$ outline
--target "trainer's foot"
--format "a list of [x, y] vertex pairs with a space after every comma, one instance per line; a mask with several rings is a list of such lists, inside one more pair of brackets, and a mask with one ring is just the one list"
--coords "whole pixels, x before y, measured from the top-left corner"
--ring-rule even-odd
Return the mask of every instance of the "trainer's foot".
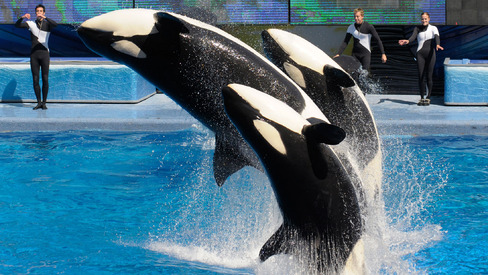
[[422, 99], [416, 104], [419, 106], [429, 106], [430, 104], [430, 100], [428, 99]]
[[48, 109], [46, 105], [46, 103], [42, 103], [42, 108], [43, 110], [47, 110]]
[[42, 104], [38, 103], [40, 104], [38, 104], [32, 109], [35, 110], [42, 108]]

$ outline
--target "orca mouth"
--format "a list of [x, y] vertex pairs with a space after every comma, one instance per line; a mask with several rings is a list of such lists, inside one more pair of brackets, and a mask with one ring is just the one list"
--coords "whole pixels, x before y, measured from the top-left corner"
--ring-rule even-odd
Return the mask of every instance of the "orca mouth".
[[82, 41], [92, 50], [96, 52], [97, 52], [102, 48], [113, 43], [114, 42], [114, 37], [112, 32], [105, 32], [81, 26], [77, 29], [77, 32]]
[[138, 45], [141, 41], [139, 36], [133, 37], [114, 36], [112, 32], [106, 32], [80, 26], [77, 31], [81, 39], [85, 44], [89, 48], [93, 51], [103, 56], [105, 56], [116, 61], [117, 57], [116, 52], [128, 55], [137, 58], [147, 58], [146, 54], [142, 51]]

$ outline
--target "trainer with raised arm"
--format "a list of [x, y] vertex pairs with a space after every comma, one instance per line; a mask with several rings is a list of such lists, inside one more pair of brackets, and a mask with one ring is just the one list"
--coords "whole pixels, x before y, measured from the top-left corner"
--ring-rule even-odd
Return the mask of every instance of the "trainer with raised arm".
[[[31, 21], [31, 15], [28, 13], [19, 18], [15, 24], [16, 27], [21, 28], [28, 28], [31, 33], [31, 39], [32, 43], [31, 48], [30, 63], [33, 80], [33, 85], [37, 101], [37, 105], [32, 109], [36, 110], [40, 108], [47, 110], [46, 103], [49, 87], [48, 81], [50, 60], [48, 43], [51, 30], [57, 26], [56, 22], [50, 19], [45, 16], [45, 7], [40, 4], [35, 7], [36, 19]], [[39, 83], [39, 77], [40, 70], [42, 73], [42, 98], [41, 95], [41, 89]], [[24, 22], [22, 21], [28, 19]]]

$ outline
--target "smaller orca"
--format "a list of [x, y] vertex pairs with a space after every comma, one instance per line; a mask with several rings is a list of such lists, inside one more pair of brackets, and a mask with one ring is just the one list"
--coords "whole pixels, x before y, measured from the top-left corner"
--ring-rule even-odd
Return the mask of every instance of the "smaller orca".
[[268, 95], [250, 87], [238, 84], [231, 84], [223, 89], [223, 99], [226, 113], [244, 138], [256, 152], [271, 182], [283, 219], [283, 224], [263, 246], [259, 254], [260, 259], [264, 261], [276, 254], [292, 254], [309, 266], [321, 273], [363, 270], [363, 248], [361, 239], [362, 227], [359, 204], [353, 182], [346, 169], [330, 145], [339, 144], [345, 137], [345, 131], [338, 127], [324, 122], [312, 124], [286, 104]]
[[[314, 101], [331, 123], [345, 129], [347, 137], [342, 148], [337, 148], [336, 151], [345, 163], [354, 162], [358, 169], [364, 183], [372, 185], [364, 189], [369, 192], [368, 198], [376, 198], [381, 189], [382, 171], [382, 164], [381, 145], [375, 121], [371, 110], [362, 91], [357, 85], [353, 78], [330, 57], [316, 46], [299, 36], [283, 30], [275, 29], [269, 29], [262, 32], [263, 43], [266, 56], [276, 65], [287, 73]], [[349, 59], [350, 63], [355, 63]]]

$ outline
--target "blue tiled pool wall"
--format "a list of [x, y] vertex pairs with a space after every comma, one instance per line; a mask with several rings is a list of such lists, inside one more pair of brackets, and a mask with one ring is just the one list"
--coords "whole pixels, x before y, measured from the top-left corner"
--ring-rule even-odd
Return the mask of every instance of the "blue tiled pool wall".
[[488, 105], [488, 88], [487, 84], [488, 74], [488, 60], [456, 59], [451, 59], [447, 58], [444, 63], [445, 75], [445, 88], [444, 101], [446, 105]]
[[[82, 64], [74, 61], [79, 61], [83, 59], [76, 60], [71, 59], [70, 63], [64, 63], [51, 62], [49, 76], [49, 90], [48, 101], [54, 102], [137, 102], [155, 93], [155, 87], [132, 70], [126, 66], [114, 63], [109, 65], [104, 62]], [[0, 59], [0, 84], [2, 88], [1, 102], [27, 102], [35, 100], [32, 85], [32, 79], [29, 62], [4, 62], [9, 60]]]
[[[415, 56], [416, 42], [406, 48], [398, 46], [398, 40], [410, 36], [414, 26], [394, 25], [376, 26], [376, 28], [383, 42], [389, 60], [386, 64], [382, 64], [379, 55], [379, 51], [375, 41], [373, 41], [371, 75], [375, 76], [383, 87], [382, 92], [393, 94], [418, 94], [418, 76]], [[485, 47], [488, 43], [488, 26], [442, 26], [438, 26], [441, 36], [441, 43], [445, 50], [437, 52], [437, 61], [434, 76], [434, 95], [444, 95], [444, 69], [443, 62], [446, 57], [454, 59], [461, 59], [465, 58], [479, 60], [488, 59], [488, 52]], [[330, 55], [335, 54], [338, 46], [343, 39], [348, 25], [333, 26], [329, 25], [294, 25], [290, 26], [280, 26], [309, 40]], [[75, 25], [61, 25], [54, 29], [50, 39], [50, 47], [51, 57], [99, 57], [86, 48], [77, 35]], [[30, 36], [28, 30], [20, 30], [11, 25], [5, 24], [0, 26], [0, 57], [28, 57], [30, 48]], [[264, 25], [248, 25], [244, 26], [219, 26], [242, 40], [262, 53], [262, 48], [260, 34], [262, 30], [274, 26]], [[0, 92], [5, 93], [6, 85], [12, 84], [8, 82], [0, 85]], [[348, 47], [344, 54], [350, 54]]]

